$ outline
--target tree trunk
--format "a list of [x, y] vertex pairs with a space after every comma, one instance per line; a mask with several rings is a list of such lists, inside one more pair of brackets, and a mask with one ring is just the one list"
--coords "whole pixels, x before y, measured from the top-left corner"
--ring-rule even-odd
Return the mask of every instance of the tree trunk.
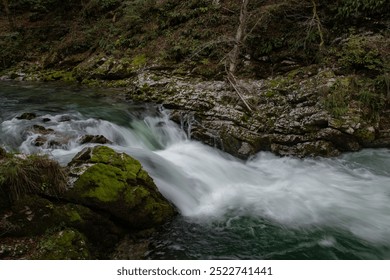
[[246, 36], [247, 21], [248, 15], [247, 7], [250, 0], [242, 0], [241, 10], [240, 11], [239, 24], [237, 28], [235, 39], [234, 46], [229, 55], [229, 65], [228, 70], [226, 67], [227, 77], [229, 82], [233, 88], [250, 113], [252, 110], [248, 103], [246, 102], [242, 92], [242, 88], [236, 78], [235, 75], [236, 70], [239, 63], [239, 58], [241, 50], [242, 45], [244, 45], [244, 41]]
[[15, 30], [15, 24], [14, 19], [10, 11], [9, 6], [8, 0], [2, 0], [6, 16], [7, 16], [10, 27], [12, 31]]
[[313, 7], [313, 19], [316, 23], [318, 31], [320, 38], [319, 50], [321, 51], [323, 49], [324, 41], [322, 29], [321, 22], [317, 12], [317, 5], [315, 1], [316, 0], [311, 0]]
[[240, 51], [241, 51], [241, 47], [243, 44], [243, 40], [245, 37], [245, 33], [247, 25], [247, 21], [248, 15], [247, 8], [249, 1], [250, 0], [242, 0], [241, 11], [240, 9], [239, 25], [237, 29], [236, 35], [235, 38], [235, 43], [233, 49], [230, 54], [230, 58], [229, 71], [231, 74], [235, 74], [239, 61]]

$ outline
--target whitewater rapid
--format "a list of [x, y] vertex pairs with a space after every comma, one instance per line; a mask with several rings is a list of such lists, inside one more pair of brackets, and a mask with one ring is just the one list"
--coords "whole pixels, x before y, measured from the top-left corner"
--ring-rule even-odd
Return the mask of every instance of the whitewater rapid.
[[[390, 246], [390, 149], [365, 150], [331, 159], [315, 158], [311, 159], [281, 158], [263, 151], [246, 161], [239, 160], [223, 152], [189, 139], [190, 129], [183, 131], [180, 126], [170, 120], [168, 111], [134, 104], [116, 103], [101, 97], [98, 93], [51, 86], [24, 86], [7, 84], [0, 89], [0, 145], [10, 151], [47, 154], [65, 165], [82, 149], [95, 144], [80, 144], [79, 139], [85, 135], [103, 135], [113, 143], [108, 145], [119, 152], [124, 152], [140, 160], [155, 181], [162, 194], [175, 204], [187, 224], [178, 223], [173, 234], [183, 236], [183, 225], [188, 227], [188, 244], [192, 244], [194, 239], [206, 239], [215, 234], [218, 241], [220, 230], [232, 232], [229, 241], [234, 243], [237, 234], [232, 228], [242, 228], [244, 236], [250, 232], [247, 248], [258, 246], [252, 256], [259, 256], [275, 234], [287, 239], [279, 248], [287, 248], [290, 241], [305, 246], [307, 237], [317, 240], [316, 233], [320, 235], [316, 244], [335, 247], [328, 257], [338, 251], [337, 242], [344, 242], [342, 252], [355, 252], [359, 257], [368, 258], [355, 247], [366, 248], [365, 241], [379, 248]], [[206, 237], [201, 232], [192, 237], [192, 224], [197, 224], [201, 228], [211, 226]], [[17, 119], [24, 112], [34, 112], [38, 116], [31, 120]], [[390, 255], [387, 249], [381, 250], [367, 257], [380, 256], [387, 259]], [[46, 138], [45, 143], [37, 145], [37, 137]], [[362, 241], [348, 241], [350, 235]], [[276, 226], [268, 233], [269, 223]], [[34, 125], [42, 127], [46, 130], [33, 129]], [[265, 241], [259, 243], [259, 233]], [[270, 252], [271, 257], [280, 253]], [[203, 250], [203, 244], [195, 250]], [[283, 232], [289, 232], [288, 238]]]
[[[103, 135], [112, 142], [109, 146], [120, 152], [125, 152], [141, 161], [144, 167], [152, 176], [163, 195], [175, 204], [183, 216], [191, 218], [193, 222], [202, 223], [220, 219], [231, 219], [248, 216], [253, 218], [266, 219], [288, 228], [297, 228], [330, 227], [348, 231], [352, 234], [369, 242], [390, 245], [390, 153], [389, 149], [367, 150], [333, 159], [310, 159], [280, 158], [265, 152], [260, 153], [247, 161], [240, 160], [218, 150], [189, 139], [178, 125], [169, 120], [169, 112], [163, 111], [158, 115], [129, 120], [127, 125], [120, 125], [108, 120], [88, 116], [76, 111], [58, 114], [45, 112], [34, 120], [19, 120], [16, 116], [3, 120], [0, 126], [0, 143], [8, 149], [15, 149], [24, 153], [47, 153], [65, 166], [78, 151], [91, 144], [79, 144], [78, 139], [85, 134]], [[66, 139], [63, 144], [54, 147], [49, 145], [35, 146], [34, 142], [41, 134], [30, 129], [33, 124], [41, 125], [56, 132], [46, 137]]]

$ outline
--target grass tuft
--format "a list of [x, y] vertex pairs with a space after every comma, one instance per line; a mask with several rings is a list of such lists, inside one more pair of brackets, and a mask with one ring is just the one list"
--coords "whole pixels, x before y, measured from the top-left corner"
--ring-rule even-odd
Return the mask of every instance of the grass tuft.
[[61, 193], [66, 189], [66, 175], [62, 167], [56, 162], [46, 156], [36, 155], [32, 155], [25, 157], [15, 156], [8, 156], [0, 160], [0, 188], [1, 192], [7, 195], [12, 203], [17, 200], [28, 194], [43, 194], [56, 196]]

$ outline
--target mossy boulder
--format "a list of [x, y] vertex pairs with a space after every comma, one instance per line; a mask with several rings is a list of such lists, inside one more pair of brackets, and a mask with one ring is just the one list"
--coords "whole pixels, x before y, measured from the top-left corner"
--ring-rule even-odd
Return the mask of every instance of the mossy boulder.
[[106, 216], [95, 212], [85, 206], [69, 203], [63, 203], [59, 201], [51, 201], [36, 195], [29, 195], [17, 201], [8, 209], [0, 213], [0, 234], [6, 237], [15, 238], [25, 237], [36, 238], [50, 232], [57, 231], [66, 228], [71, 228], [76, 230], [83, 234], [87, 239], [87, 244], [90, 252], [97, 258], [105, 258], [119, 240], [123, 237], [125, 232]]
[[36, 259], [57, 260], [85, 260], [91, 258], [87, 245], [85, 236], [76, 230], [72, 229], [65, 229], [60, 231], [49, 234], [43, 237], [39, 243], [37, 248], [33, 255], [32, 254], [32, 259]]
[[55, 227], [70, 226], [81, 230], [86, 222], [89, 229], [93, 228], [96, 232], [96, 228], [92, 226], [91, 220], [97, 220], [101, 224], [105, 223], [108, 229], [110, 227], [107, 219], [88, 208], [83, 206], [70, 203], [65, 204], [58, 201], [56, 203], [45, 198], [35, 195], [29, 195], [13, 203], [12, 207], [7, 210], [8, 213], [5, 219], [13, 230], [8, 230], [7, 235], [10, 236], [31, 236], [43, 234], [48, 230]]
[[13, 203], [12, 207], [8, 210], [6, 215], [2, 215], [4, 223], [0, 226], [0, 230], [5, 232], [5, 236], [33, 236], [42, 234], [49, 228], [63, 224], [64, 213], [61, 211], [57, 212], [54, 204], [48, 200], [35, 195], [26, 196]]
[[164, 198], [158, 190], [151, 177], [142, 168], [140, 162], [128, 155], [123, 153], [118, 153], [111, 149], [105, 146], [92, 147], [86, 148], [79, 153], [75, 157], [69, 164], [72, 187], [66, 194], [67, 199], [86, 206], [108, 213], [128, 227], [135, 229], [151, 228], [164, 223], [171, 219], [175, 213], [175, 210], [171, 203]]

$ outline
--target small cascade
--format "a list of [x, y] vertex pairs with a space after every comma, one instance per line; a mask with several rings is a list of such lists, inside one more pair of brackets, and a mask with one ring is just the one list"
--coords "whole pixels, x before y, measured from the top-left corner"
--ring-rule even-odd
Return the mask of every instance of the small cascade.
[[189, 112], [187, 113], [181, 113], [180, 122], [180, 126], [182, 131], [185, 131], [188, 138], [189, 139], [191, 139], [192, 127], [192, 126], [195, 121], [194, 112]]

